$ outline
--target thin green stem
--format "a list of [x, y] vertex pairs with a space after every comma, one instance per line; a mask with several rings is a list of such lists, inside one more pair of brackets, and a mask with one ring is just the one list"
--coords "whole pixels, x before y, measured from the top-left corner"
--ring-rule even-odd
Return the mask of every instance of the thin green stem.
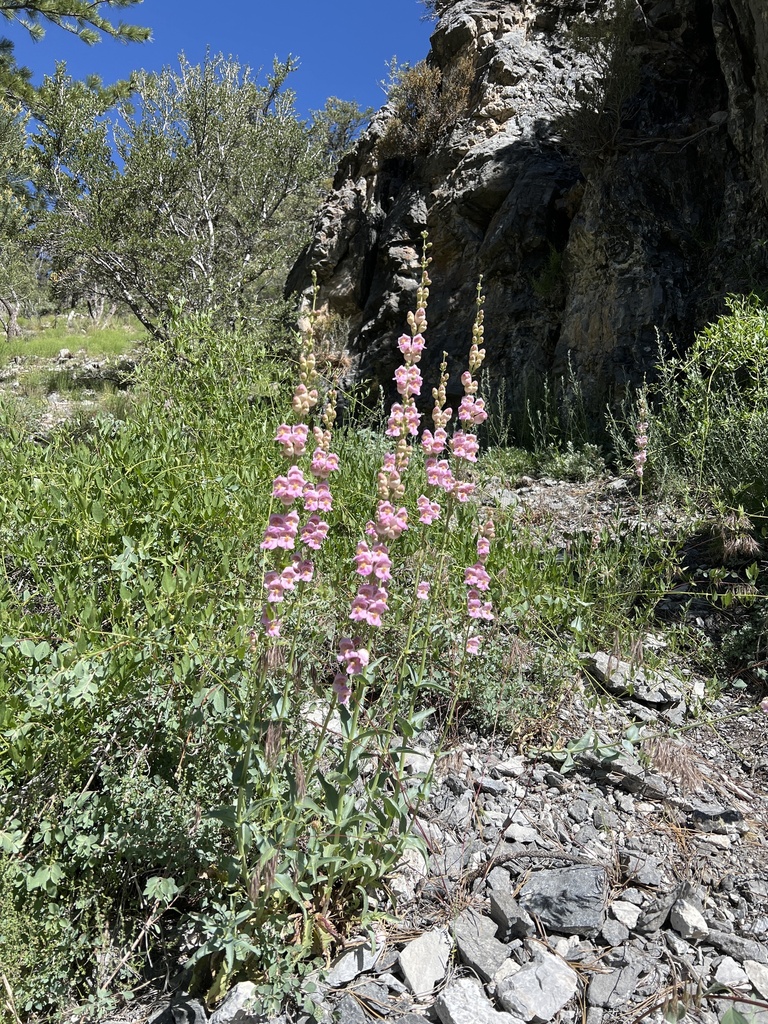
[[248, 721], [246, 741], [241, 762], [241, 767], [236, 806], [235, 825], [236, 841], [242, 882], [247, 886], [249, 881], [248, 853], [244, 829], [246, 813], [246, 804], [249, 793], [249, 781], [250, 765], [255, 733], [256, 716], [261, 706], [261, 699], [266, 681], [267, 671], [266, 660], [262, 658], [260, 666], [256, 692], [251, 703], [251, 708]]

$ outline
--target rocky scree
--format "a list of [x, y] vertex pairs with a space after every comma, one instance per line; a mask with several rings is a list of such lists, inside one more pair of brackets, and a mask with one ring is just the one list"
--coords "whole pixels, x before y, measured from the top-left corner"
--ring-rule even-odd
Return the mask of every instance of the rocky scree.
[[[749, 696], [733, 691], [708, 699], [703, 679], [688, 670], [657, 672], [605, 651], [585, 652], [566, 698], [550, 725], [562, 737], [594, 739], [573, 745], [567, 759], [562, 746], [529, 745], [524, 752], [501, 735], [489, 737], [463, 732], [451, 749], [435, 760], [432, 736], [424, 733], [408, 767], [414, 772], [436, 771], [432, 794], [413, 826], [430, 850], [429, 862], [411, 850], [378, 898], [380, 910], [396, 909], [401, 924], [379, 934], [375, 946], [363, 936], [351, 940], [314, 980], [319, 988], [315, 1021], [361, 1024], [382, 1019], [398, 1024], [544, 1023], [617, 1024], [640, 1020], [660, 1023], [674, 1011], [695, 1024], [717, 1024], [727, 1008], [736, 1007], [760, 1024], [768, 1021], [768, 758], [765, 753], [765, 717], [753, 713]], [[548, 543], [564, 538], [575, 521], [590, 529], [591, 518], [621, 506], [629, 516], [633, 499], [621, 481], [603, 479], [582, 485], [527, 478], [507, 496], [520, 518], [545, 509]], [[252, 984], [243, 982], [211, 1014], [182, 992], [170, 1001], [143, 1007], [143, 1018], [158, 1024], [193, 1021], [197, 1024], [264, 1024]], [[135, 1022], [137, 1009], [127, 1007], [112, 1024]], [[296, 1011], [272, 1022], [312, 1021]]]

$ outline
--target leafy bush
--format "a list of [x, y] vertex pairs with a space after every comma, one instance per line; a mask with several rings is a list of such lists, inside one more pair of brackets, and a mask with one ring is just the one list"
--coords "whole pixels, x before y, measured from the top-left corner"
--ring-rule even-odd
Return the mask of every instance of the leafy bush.
[[262, 296], [280, 293], [282, 277], [306, 240], [309, 222], [327, 166], [326, 152], [335, 112], [326, 112], [325, 124], [312, 131], [294, 110], [295, 95], [284, 86], [296, 63], [276, 61], [264, 84], [255, 82], [249, 69], [222, 55], [208, 57], [202, 66], [191, 64], [181, 55], [178, 70], [134, 74], [132, 100], [123, 99], [111, 113], [102, 92], [70, 78], [62, 64], [40, 89], [39, 101], [43, 113], [32, 141], [37, 155], [38, 185], [47, 202], [36, 229], [51, 266], [51, 281], [62, 298], [93, 290], [110, 302], [129, 308], [152, 336], [166, 336], [170, 300], [184, 300], [190, 312], [212, 311], [227, 325], [249, 315]]
[[[649, 419], [647, 477], [652, 486], [693, 491], [717, 506], [742, 507], [750, 514], [764, 516], [768, 499], [768, 308], [755, 296], [743, 297], [730, 296], [726, 301], [728, 312], [701, 332], [685, 355], [663, 359], [658, 366], [659, 381], [648, 389], [652, 410]], [[637, 410], [629, 409], [623, 428], [614, 422], [612, 433], [621, 458], [628, 460], [632, 455], [637, 427]]]

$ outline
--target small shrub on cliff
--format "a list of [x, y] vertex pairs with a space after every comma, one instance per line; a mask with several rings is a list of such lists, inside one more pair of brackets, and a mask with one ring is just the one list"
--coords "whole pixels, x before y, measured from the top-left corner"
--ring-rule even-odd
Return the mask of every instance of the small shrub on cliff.
[[450, 6], [451, 0], [419, 0], [425, 9], [425, 13], [422, 17], [423, 21], [432, 20], [437, 20]]
[[393, 111], [379, 144], [379, 155], [384, 158], [401, 157], [416, 154], [423, 155], [433, 149], [467, 112], [471, 88], [474, 77], [474, 64], [471, 54], [466, 53], [444, 71], [424, 60], [412, 67], [408, 65], [397, 66], [394, 60], [390, 68], [390, 78], [386, 86], [389, 104]]
[[632, 111], [632, 101], [640, 83], [640, 58], [632, 36], [638, 6], [635, 0], [615, 0], [596, 18], [576, 22], [570, 26], [570, 41], [585, 62], [584, 73], [569, 96], [556, 97], [557, 114], [553, 123], [566, 146], [584, 168], [602, 160], [615, 149], [622, 126]]

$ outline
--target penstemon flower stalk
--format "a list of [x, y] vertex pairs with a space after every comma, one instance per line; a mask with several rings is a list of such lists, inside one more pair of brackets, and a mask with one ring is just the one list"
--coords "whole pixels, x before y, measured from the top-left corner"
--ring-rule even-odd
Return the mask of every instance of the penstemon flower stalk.
[[[482, 293], [482, 277], [477, 284], [476, 305], [477, 309], [469, 355], [469, 369], [462, 376], [464, 391], [459, 410], [459, 418], [464, 425], [464, 431], [453, 435], [453, 455], [475, 461], [479, 446], [475, 429], [488, 418], [483, 399], [477, 397], [478, 381], [473, 375], [481, 368], [485, 356], [484, 343], [484, 297]], [[484, 597], [490, 586], [490, 578], [485, 565], [495, 533], [493, 521], [488, 518], [480, 530], [477, 545], [477, 561], [471, 566], [466, 568], [464, 581], [467, 588], [467, 611], [469, 620], [493, 621], [492, 603]], [[467, 636], [465, 648], [467, 653], [473, 655], [479, 653], [481, 637], [476, 634]], [[457, 452], [457, 439], [460, 435], [461, 441]]]
[[[338, 455], [331, 451], [332, 428], [336, 417], [336, 393], [330, 390], [319, 422], [311, 430], [307, 421], [318, 402], [316, 359], [314, 351], [314, 331], [316, 319], [317, 284], [316, 280], [311, 310], [302, 323], [298, 381], [291, 402], [295, 423], [279, 425], [275, 437], [290, 465], [285, 474], [276, 476], [273, 482], [272, 498], [282, 505], [283, 513], [271, 513], [260, 547], [264, 551], [285, 551], [263, 575], [266, 598], [261, 617], [261, 625], [267, 637], [275, 639], [280, 636], [281, 621], [277, 609], [300, 584], [312, 582], [314, 572], [313, 553], [321, 548], [330, 526], [318, 513], [331, 512], [333, 499], [328, 479], [339, 467]], [[307, 475], [297, 462], [306, 452], [311, 434], [315, 444]], [[301, 499], [305, 512], [311, 513], [302, 526], [299, 512], [292, 506]]]
[[[418, 365], [425, 346], [424, 333], [427, 327], [426, 312], [430, 281], [428, 273], [429, 259], [427, 253], [430, 245], [424, 233], [423, 237], [422, 272], [416, 298], [417, 312], [409, 312], [407, 320], [411, 333], [402, 335], [398, 340], [398, 347], [404, 362], [395, 370], [394, 379], [400, 400], [392, 404], [385, 434], [395, 440], [395, 451], [386, 454], [377, 476], [377, 506], [375, 519], [366, 524], [365, 532], [369, 540], [361, 540], [357, 546], [355, 558], [356, 573], [370, 582], [361, 583], [353, 600], [349, 617], [351, 621], [363, 623], [374, 629], [381, 627], [389, 605], [389, 584], [391, 580], [391, 557], [389, 545], [400, 537], [409, 527], [407, 508], [401, 504], [405, 494], [403, 476], [409, 465], [413, 450], [410, 439], [418, 435], [421, 416], [416, 407], [415, 397], [420, 395], [423, 382]], [[370, 659], [370, 650], [345, 637], [340, 640], [337, 660], [343, 669], [336, 673], [333, 687], [342, 704], [348, 705], [352, 691], [350, 683], [361, 676]]]
[[[306, 593], [315, 576], [315, 558], [330, 531], [326, 515], [333, 512], [332, 474], [339, 469], [339, 457], [332, 449], [336, 399], [332, 391], [320, 416], [314, 343], [317, 291], [301, 327], [299, 374], [288, 417], [274, 435], [286, 462], [272, 482], [272, 505], [262, 540], [264, 597], [260, 630], [254, 630], [253, 652], [260, 654], [254, 692], [249, 678], [235, 742], [235, 805], [222, 809], [221, 820], [232, 823], [235, 835], [237, 884], [250, 902], [237, 918], [256, 944], [287, 933], [273, 922], [288, 920], [301, 936], [297, 949], [308, 951], [318, 927], [332, 930], [332, 913], [342, 913], [395, 865], [406, 848], [420, 842], [412, 827], [418, 805], [428, 791], [432, 774], [411, 778], [404, 772], [408, 743], [432, 712], [418, 706], [429, 671], [432, 642], [448, 579], [450, 526], [469, 518], [458, 513], [472, 497], [474, 485], [468, 476], [479, 450], [477, 429], [487, 417], [475, 377], [484, 359], [482, 295], [478, 284], [476, 316], [456, 424], [451, 437], [452, 409], [447, 405], [448, 372], [446, 356], [433, 394], [432, 423], [420, 436], [421, 416], [416, 404], [424, 386], [419, 366], [424, 351], [429, 291], [429, 245], [425, 233], [415, 312], [408, 312], [408, 331], [396, 341], [403, 361], [393, 375], [398, 396], [391, 408], [386, 430], [393, 443], [377, 473], [376, 510], [357, 543], [352, 562], [357, 587], [348, 607], [349, 635], [338, 637], [331, 657], [310, 659], [309, 677], [326, 691], [332, 675], [332, 698], [318, 715], [306, 688], [297, 647]], [[466, 629], [444, 732], [449, 728], [469, 659], [481, 649], [480, 623], [493, 619], [487, 563], [495, 531], [489, 518], [479, 524], [474, 564], [461, 568], [466, 595]], [[404, 626], [394, 618], [407, 608], [407, 641], [389, 665], [376, 656], [377, 639], [386, 625]], [[419, 530], [416, 555], [405, 568], [413, 585], [410, 606], [395, 588], [407, 542]], [[427, 486], [412, 504], [406, 500], [407, 473], [415, 455], [423, 455]], [[383, 683], [375, 714], [365, 696], [379, 675]], [[293, 611], [291, 643], [279, 637], [286, 607]], [[436, 542], [428, 536], [437, 522], [442, 528]]]

